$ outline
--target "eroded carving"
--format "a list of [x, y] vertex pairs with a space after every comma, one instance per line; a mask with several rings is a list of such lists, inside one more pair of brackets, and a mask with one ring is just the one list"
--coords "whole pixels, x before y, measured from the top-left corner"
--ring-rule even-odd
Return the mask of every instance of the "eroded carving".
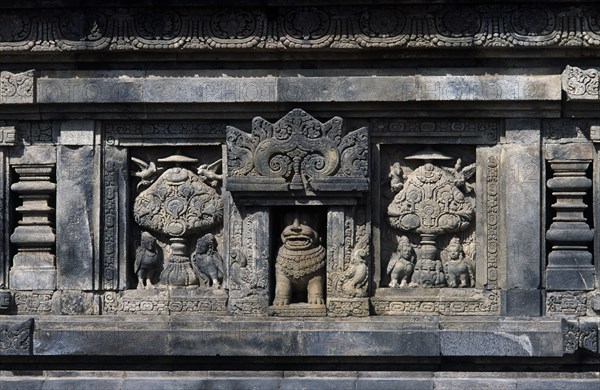
[[391, 279], [389, 286], [392, 287], [405, 287], [410, 283], [416, 260], [416, 255], [408, 237], [402, 235], [398, 240], [398, 247], [396, 252], [392, 256], [388, 264], [387, 273], [390, 275]]
[[570, 99], [578, 99], [585, 98], [598, 99], [599, 85], [599, 73], [597, 69], [590, 69], [584, 70], [580, 68], [571, 66], [567, 66], [562, 75], [562, 87]]
[[448, 246], [441, 252], [441, 256], [448, 286], [451, 287], [473, 287], [474, 283], [474, 275], [472, 267], [466, 258], [465, 252], [459, 238], [453, 237]]
[[16, 355], [30, 354], [32, 347], [33, 324], [34, 320], [31, 318], [21, 323], [13, 324], [0, 324], [0, 355], [10, 354], [11, 355], [18, 354]]
[[196, 247], [191, 257], [193, 267], [199, 280], [203, 281], [204, 284], [216, 288], [221, 288], [221, 282], [223, 279], [223, 260], [221, 256], [216, 250], [217, 242], [213, 234], [208, 233], [197, 240]]
[[361, 128], [342, 137], [342, 119], [336, 116], [323, 124], [301, 109], [294, 109], [274, 124], [258, 117], [253, 120], [251, 135], [232, 127], [227, 127], [228, 167], [228, 175], [227, 188], [233, 191], [259, 190], [247, 187], [250, 184], [260, 185], [261, 191], [312, 190], [367, 190], [368, 150], [368, 134], [366, 128]]
[[325, 273], [326, 252], [321, 242], [320, 234], [313, 227], [315, 222], [308, 213], [298, 211], [286, 215], [285, 220], [287, 225], [281, 235], [282, 245], [278, 252], [275, 265], [276, 283], [274, 306], [283, 306], [292, 303], [292, 294], [303, 295], [306, 290], [308, 303], [314, 305], [323, 305], [325, 301], [323, 289]]
[[33, 69], [22, 73], [13, 73], [6, 71], [2, 71], [0, 74], [0, 103], [14, 104], [27, 103], [34, 103], [34, 88], [35, 82]]
[[149, 232], [143, 232], [142, 235], [141, 242], [136, 252], [136, 257], [134, 266], [134, 270], [138, 278], [138, 289], [153, 288], [153, 279], [159, 268], [162, 264], [162, 251], [158, 246], [154, 237]]
[[[462, 168], [461, 158], [457, 159], [455, 166], [451, 168], [434, 165], [434, 161], [446, 161], [452, 159], [448, 156], [430, 149], [405, 157], [406, 160], [420, 160], [425, 162], [408, 174], [404, 174], [399, 164], [392, 165], [390, 173], [392, 190], [397, 192], [387, 210], [389, 225], [405, 233], [416, 233], [421, 237], [411, 280], [413, 286], [439, 287], [447, 285], [447, 279], [442, 262], [439, 258], [436, 237], [443, 235], [463, 231], [471, 225], [474, 214], [474, 205], [471, 198], [466, 195], [473, 191], [473, 187], [468, 181], [475, 172], [475, 163]], [[454, 273], [458, 272], [458, 268], [465, 268], [463, 264], [459, 267], [457, 258], [448, 269]], [[388, 269], [390, 273], [395, 265]], [[472, 275], [468, 284], [471, 285]]]

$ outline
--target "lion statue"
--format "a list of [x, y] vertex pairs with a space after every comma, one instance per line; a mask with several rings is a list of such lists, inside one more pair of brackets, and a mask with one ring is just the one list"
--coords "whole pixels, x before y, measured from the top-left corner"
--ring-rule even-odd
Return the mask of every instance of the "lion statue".
[[275, 264], [275, 274], [276, 282], [274, 306], [289, 305], [292, 301], [293, 294], [302, 301], [306, 293], [308, 304], [321, 305], [325, 303], [323, 290], [324, 286], [326, 255], [326, 251], [321, 243], [321, 239], [317, 231], [310, 225], [315, 226], [308, 214], [300, 212], [286, 215], [285, 220], [286, 225], [281, 235], [282, 245], [279, 249]]

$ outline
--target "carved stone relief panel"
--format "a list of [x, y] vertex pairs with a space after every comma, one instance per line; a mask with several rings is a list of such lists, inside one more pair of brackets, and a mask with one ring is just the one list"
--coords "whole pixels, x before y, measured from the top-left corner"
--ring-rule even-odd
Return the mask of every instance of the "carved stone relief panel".
[[[268, 314], [276, 316], [322, 316], [369, 315], [369, 307], [367, 295], [370, 271], [370, 228], [365, 193], [368, 189], [368, 135], [366, 127], [344, 133], [342, 118], [336, 117], [323, 123], [301, 109], [294, 109], [274, 123], [258, 117], [253, 120], [251, 134], [232, 127], [227, 128], [227, 166], [226, 187], [232, 194], [227, 210], [230, 225], [228, 235], [229, 266], [236, 292], [231, 295], [230, 309], [237, 314], [263, 312], [266, 297]], [[248, 236], [246, 225], [256, 227]], [[268, 286], [262, 286], [266, 269]]]
[[[476, 146], [404, 145], [382, 145], [380, 149], [379, 172], [379, 191], [380, 195], [378, 225], [379, 229], [378, 256], [380, 263], [375, 279], [378, 287], [372, 300], [375, 314], [408, 314], [412, 313], [449, 314], [493, 314], [499, 311], [498, 291], [480, 289], [490, 279], [483, 270], [488, 270], [496, 281], [498, 255], [492, 256], [483, 250], [497, 252], [498, 231], [488, 231], [493, 237], [492, 245], [480, 237], [487, 229], [477, 227], [481, 225], [497, 229], [498, 217], [497, 198], [495, 207], [487, 209], [494, 214], [488, 216], [477, 209], [482, 197], [498, 195], [498, 158], [489, 154], [493, 172], [492, 176], [485, 168], [477, 175], [477, 161], [489, 153], [476, 153]], [[491, 192], [476, 181], [483, 177], [491, 181]], [[484, 218], [484, 222], [478, 222], [476, 218]]]
[[429, 148], [418, 150], [409, 154], [404, 154], [408, 147], [403, 150], [384, 157], [400, 160], [392, 162], [383, 161], [390, 170], [388, 175], [390, 189], [389, 196], [393, 195], [386, 211], [388, 227], [384, 228], [387, 238], [392, 238], [391, 242], [386, 242], [387, 250], [383, 258], [388, 259], [385, 274], [388, 286], [393, 287], [405, 286], [424, 287], [472, 287], [474, 283], [475, 238], [474, 233], [475, 205], [474, 182], [475, 166], [473, 152], [451, 150], [457, 157]]

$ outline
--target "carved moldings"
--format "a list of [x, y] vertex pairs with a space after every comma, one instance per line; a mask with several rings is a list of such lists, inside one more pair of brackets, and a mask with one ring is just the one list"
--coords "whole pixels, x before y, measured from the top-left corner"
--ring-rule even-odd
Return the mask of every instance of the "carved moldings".
[[26, 290], [53, 290], [56, 286], [56, 274], [54, 250], [56, 236], [52, 219], [55, 210], [49, 204], [55, 193], [57, 185], [53, 183], [54, 164], [16, 164], [12, 166], [20, 179], [10, 187], [14, 192], [18, 194], [23, 204], [16, 209], [21, 215], [21, 219], [10, 237], [11, 242], [17, 247], [17, 253], [13, 259], [13, 264], [10, 272], [11, 288]]
[[336, 116], [323, 124], [301, 109], [294, 109], [274, 124], [258, 117], [253, 120], [251, 135], [233, 127], [227, 127], [228, 175], [225, 187], [231, 191], [285, 191], [289, 190], [322, 191], [366, 191], [368, 187], [368, 134], [366, 128], [361, 128], [342, 137], [342, 119]]
[[118, 292], [108, 292], [103, 295], [101, 300], [103, 313], [110, 314], [160, 315], [195, 314], [225, 315], [227, 310], [227, 295], [225, 291], [209, 289], [203, 290], [196, 289], [190, 290], [162, 289], [156, 289], [149, 291], [129, 290]]
[[21, 104], [34, 103], [35, 95], [35, 86], [34, 71], [30, 70], [22, 73], [13, 73], [6, 71], [0, 72], [0, 104]]
[[[498, 142], [500, 130], [500, 125], [499, 121], [483, 119], [479, 120], [458, 120], [454, 121], [446, 120], [404, 120], [392, 119], [382, 120], [378, 119], [373, 121], [372, 132], [371, 138], [384, 138], [387, 142], [401, 136], [403, 143], [439, 143], [452, 144], [456, 143], [465, 144], [469, 143], [478, 144], [494, 144]], [[484, 87], [488, 89], [493, 88], [492, 84]]]
[[590, 160], [580, 159], [567, 160], [551, 159], [549, 163], [552, 176], [547, 182], [548, 189], [556, 200], [551, 206], [554, 211], [553, 221], [546, 233], [546, 239], [552, 246], [548, 254], [548, 263], [546, 271], [546, 286], [548, 290], [560, 291], [569, 290], [582, 291], [594, 289], [595, 270], [592, 264], [593, 255], [586, 246], [595, 239], [584, 212], [588, 207], [584, 200], [586, 193], [592, 186], [592, 180], [586, 177], [586, 172], [591, 162]]
[[557, 4], [537, 6], [510, 4], [482, 5], [446, 6], [434, 5], [347, 7], [281, 7], [276, 9], [277, 17], [270, 17], [271, 12], [257, 7], [231, 9], [199, 7], [178, 7], [142, 12], [134, 8], [104, 8], [69, 11], [49, 9], [35, 10], [28, 9], [7, 11], [0, 21], [0, 51], [13, 52], [32, 51], [157, 50], [264, 49], [334, 49], [474, 47], [597, 47], [600, 43], [599, 8], [592, 4], [572, 6]]
[[12, 323], [8, 324], [4, 323], [0, 324], [0, 355], [31, 355], [33, 350], [33, 338], [34, 322], [33, 317], [21, 323]]
[[475, 291], [471, 289], [430, 289], [428, 293], [413, 289], [407, 289], [400, 296], [389, 289], [378, 289], [376, 296], [371, 300], [375, 314], [380, 315], [493, 315], [499, 315], [499, 295], [497, 291]]

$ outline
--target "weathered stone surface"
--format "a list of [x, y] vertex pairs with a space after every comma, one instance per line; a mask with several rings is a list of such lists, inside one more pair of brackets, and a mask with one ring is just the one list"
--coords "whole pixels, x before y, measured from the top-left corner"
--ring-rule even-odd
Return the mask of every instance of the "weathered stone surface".
[[56, 249], [57, 257], [61, 259], [57, 264], [58, 287], [62, 289], [72, 289], [91, 290], [98, 283], [94, 281], [94, 273], [97, 266], [94, 261], [94, 208], [98, 206], [94, 199], [95, 167], [95, 156], [94, 149], [90, 146], [59, 146], [57, 160], [57, 186], [56, 195], [60, 202], [57, 206], [56, 213], [56, 228], [57, 240]]
[[[501, 158], [502, 162], [504, 197], [506, 217], [506, 288], [511, 289], [517, 288], [530, 289], [539, 288], [541, 280], [539, 261], [541, 250], [540, 246], [541, 234], [538, 229], [523, 229], [522, 226], [540, 226], [541, 219], [540, 214], [541, 204], [540, 131], [541, 125], [539, 120], [507, 120], [507, 143], [503, 149]], [[528, 140], [526, 147], [521, 144], [513, 143], [513, 140], [518, 141], [524, 137]]]
[[199, 75], [178, 78], [155, 76], [133, 71], [123, 72], [114, 71], [106, 72], [81, 71], [75, 72], [42, 72], [37, 80], [37, 103], [225, 103], [248, 102], [349, 102], [358, 101], [381, 102], [438, 101], [553, 101], [561, 99], [560, 75], [514, 75], [498, 74], [499, 69], [489, 69], [489, 75], [481, 75], [471, 70], [472, 75], [460, 76], [428, 74], [422, 75], [411, 74], [395, 75], [380, 74], [377, 78], [368, 72], [363, 76], [334, 76], [308, 72], [299, 77], [292, 71], [274, 77], [264, 71], [258, 74], [244, 73], [206, 77]]

